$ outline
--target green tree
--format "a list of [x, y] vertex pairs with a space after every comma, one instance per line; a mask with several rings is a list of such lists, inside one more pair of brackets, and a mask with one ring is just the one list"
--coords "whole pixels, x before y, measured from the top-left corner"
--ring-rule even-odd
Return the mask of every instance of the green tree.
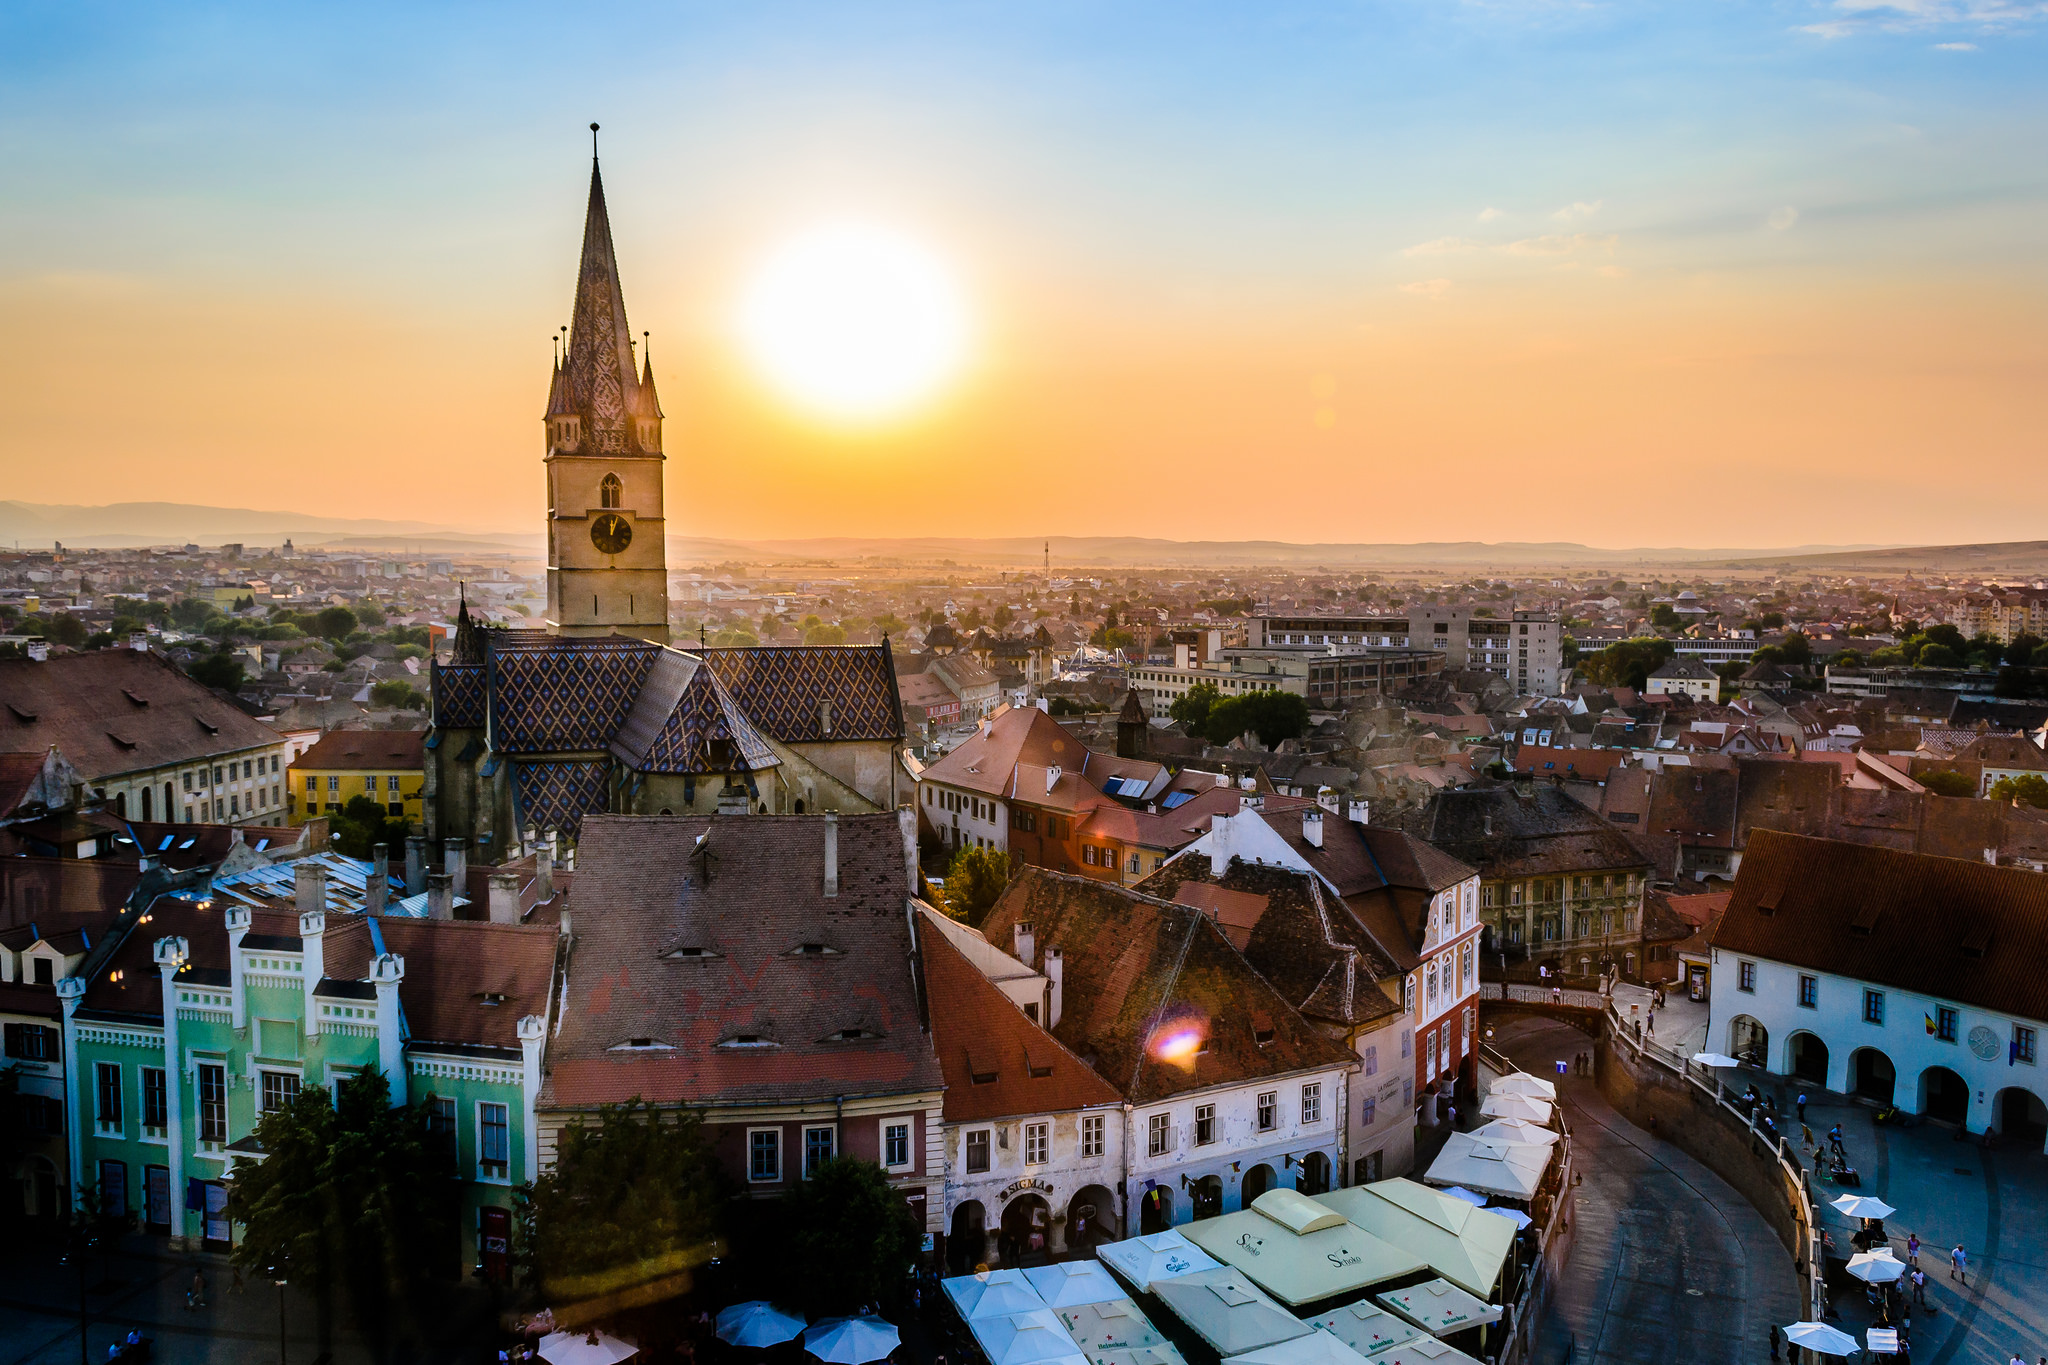
[[847, 633], [844, 627], [839, 625], [822, 623], [807, 628], [804, 633], [804, 644], [811, 646], [842, 646], [846, 643]]
[[1188, 690], [1169, 705], [1169, 715], [1171, 719], [1182, 724], [1186, 733], [1192, 736], [1206, 735], [1209, 714], [1220, 698], [1219, 689], [1212, 683], [1204, 681], [1193, 684]]
[[1947, 770], [1939, 770], [1923, 774], [1916, 779], [1929, 792], [1942, 796], [1968, 798], [1977, 796], [1977, 784], [1963, 773]]
[[886, 613], [873, 619], [872, 624], [877, 631], [893, 636], [901, 635], [906, 628], [906, 623], [892, 613]]
[[320, 1353], [331, 1351], [336, 1293], [344, 1293], [376, 1356], [383, 1358], [394, 1339], [420, 1335], [446, 1302], [433, 1283], [449, 1265], [458, 1234], [459, 1190], [451, 1153], [428, 1134], [425, 1107], [391, 1105], [389, 1083], [381, 1074], [366, 1072], [342, 1081], [337, 1092], [316, 1086], [259, 1118], [253, 1136], [265, 1154], [263, 1161], [241, 1163], [230, 1187], [227, 1215], [244, 1230], [231, 1255], [238, 1268], [266, 1277], [276, 1268], [316, 1297]]
[[179, 599], [171, 608], [171, 619], [179, 628], [189, 632], [202, 631], [211, 619], [219, 613], [210, 601], [188, 597]]
[[840, 1156], [819, 1166], [782, 1198], [788, 1258], [783, 1269], [799, 1303], [814, 1317], [853, 1313], [865, 1304], [896, 1302], [920, 1248], [922, 1234], [900, 1192], [875, 1162]]
[[2048, 779], [2037, 773], [2026, 773], [2015, 777], [2002, 778], [1992, 784], [1988, 794], [1990, 799], [2000, 801], [2015, 801], [2037, 808], [2048, 808]]
[[731, 1191], [704, 1141], [700, 1116], [688, 1110], [663, 1113], [637, 1097], [623, 1104], [601, 1107], [590, 1122], [575, 1118], [562, 1131], [554, 1167], [515, 1195], [518, 1224], [516, 1255], [545, 1298], [564, 1303], [635, 1290], [688, 1289], [687, 1272], [716, 1255], [721, 1211]]
[[760, 642], [759, 637], [743, 628], [729, 627], [708, 633], [707, 643], [709, 647], [725, 648], [757, 646]]
[[330, 834], [337, 850], [346, 857], [369, 859], [376, 844], [383, 843], [390, 849], [404, 849], [409, 827], [405, 820], [389, 816], [384, 805], [370, 795], [360, 793], [350, 798], [330, 827]]
[[342, 606], [330, 606], [318, 612], [313, 621], [313, 632], [324, 638], [338, 642], [344, 640], [358, 628], [358, 618], [354, 611]]
[[389, 679], [374, 683], [369, 694], [371, 702], [374, 706], [418, 710], [425, 710], [427, 705], [427, 697], [406, 679]]
[[1674, 608], [1668, 604], [1660, 603], [1653, 606], [1650, 613], [1651, 624], [1659, 629], [1672, 630], [1680, 625], [1680, 619]]
[[76, 649], [84, 645], [90, 633], [83, 621], [66, 612], [58, 612], [46, 617], [40, 631], [51, 642]]
[[2035, 652], [2045, 644], [2041, 638], [2030, 633], [2023, 632], [2016, 636], [2005, 648], [2003, 656], [2005, 663], [2017, 666], [2025, 666], [2032, 662]]
[[1112, 624], [1100, 626], [1091, 634], [1090, 643], [1099, 648], [1110, 650], [1120, 650], [1128, 647], [1135, 643], [1135, 636], [1128, 628]]
[[1591, 656], [1581, 656], [1579, 670], [1588, 680], [1603, 686], [1626, 686], [1640, 691], [1646, 686], [1648, 675], [1672, 656], [1674, 648], [1670, 641], [1655, 637], [1639, 637], [1613, 643]]
[[945, 909], [951, 917], [978, 928], [1016, 872], [1016, 856], [991, 848], [964, 846], [955, 852], [947, 867], [944, 892]]
[[386, 625], [387, 617], [381, 608], [370, 602], [361, 602], [356, 605], [355, 613], [359, 623], [364, 626], [372, 628], [381, 628]]
[[226, 652], [218, 652], [193, 661], [189, 668], [189, 676], [203, 685], [233, 693], [239, 690], [245, 673], [241, 656]]
[[998, 631], [1006, 631], [1014, 621], [1015, 617], [1011, 608], [1006, 604], [999, 604], [994, 609], [990, 617], [990, 623]]
[[1962, 657], [1956, 650], [1943, 643], [1925, 643], [1919, 651], [1915, 661], [1917, 666], [1925, 668], [1952, 668], [1961, 666]]
[[1204, 734], [1214, 744], [1226, 744], [1249, 731], [1257, 734], [1261, 742], [1269, 748], [1305, 732], [1308, 722], [1308, 706], [1305, 698], [1293, 693], [1271, 689], [1222, 699], [1209, 710]]

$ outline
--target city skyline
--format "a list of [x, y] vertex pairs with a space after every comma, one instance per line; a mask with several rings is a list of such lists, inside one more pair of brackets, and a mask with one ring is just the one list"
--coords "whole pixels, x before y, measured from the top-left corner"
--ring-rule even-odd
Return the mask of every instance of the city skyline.
[[[961, 16], [915, 6], [762, 7], [740, 14], [630, 12], [603, 29], [539, 9], [327, 20], [218, 8], [203, 23], [136, 10], [14, 10], [6, 20], [0, 161], [19, 190], [0, 211], [8, 366], [32, 400], [7, 425], [12, 497], [38, 503], [174, 500], [511, 530], [537, 523], [547, 334], [567, 320], [592, 121], [598, 121], [631, 326], [648, 331], [668, 421], [670, 529], [731, 538], [916, 535], [933, 500], [970, 509], [957, 535], [1117, 534], [1134, 493], [1164, 495], [1172, 538], [1757, 545], [2029, 539], [2043, 393], [2042, 180], [2026, 153], [2041, 122], [2039, 6], [1786, 4], [1717, 7], [1493, 5], [1094, 13], [1077, 7]], [[877, 221], [924, 245], [961, 287], [972, 337], [960, 376], [905, 419], [850, 429], [819, 421], [778, 396], [744, 354], [739, 301], [777, 246], [841, 218]], [[1721, 498], [1746, 487], [1749, 515], [1706, 537], [1670, 535], [1657, 491], [1703, 474]]]

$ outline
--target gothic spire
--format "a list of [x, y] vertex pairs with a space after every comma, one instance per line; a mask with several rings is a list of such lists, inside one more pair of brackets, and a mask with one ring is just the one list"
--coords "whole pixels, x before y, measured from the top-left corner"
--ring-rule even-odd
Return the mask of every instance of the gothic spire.
[[630, 416], [638, 401], [638, 382], [599, 166], [594, 152], [586, 219], [565, 371], [570, 405], [586, 421], [581, 447], [584, 453], [625, 452], [633, 448]]
[[643, 372], [641, 376], [640, 403], [640, 412], [642, 416], [659, 419], [663, 416], [656, 393], [651, 361], [651, 340], [647, 340], [648, 334], [643, 333]]
[[483, 642], [467, 609], [466, 598], [466, 583], [460, 587], [461, 600], [452, 641], [451, 663], [461, 665], [476, 665], [484, 662]]

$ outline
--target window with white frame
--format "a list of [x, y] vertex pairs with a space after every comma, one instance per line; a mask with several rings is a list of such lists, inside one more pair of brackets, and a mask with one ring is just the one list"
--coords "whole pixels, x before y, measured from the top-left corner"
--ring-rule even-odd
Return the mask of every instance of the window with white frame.
[[782, 1134], [780, 1128], [758, 1128], [748, 1130], [748, 1178], [751, 1184], [781, 1181], [781, 1144]]
[[1195, 1114], [1195, 1128], [1194, 1141], [1196, 1145], [1206, 1145], [1214, 1143], [1216, 1139], [1216, 1129], [1215, 1108], [1214, 1104], [1196, 1105]]
[[1319, 1123], [1321, 1118], [1321, 1083], [1308, 1083], [1301, 1086], [1301, 1101], [1300, 1120], [1303, 1125]]
[[1166, 1155], [1172, 1150], [1171, 1118], [1169, 1114], [1162, 1113], [1149, 1116], [1148, 1123], [1148, 1155], [1155, 1157]]
[[429, 1140], [442, 1152], [451, 1166], [459, 1164], [457, 1102], [453, 1097], [429, 1096], [427, 1103], [427, 1131]]
[[1080, 1131], [1080, 1156], [1084, 1158], [1098, 1158], [1104, 1155], [1105, 1141], [1105, 1117], [1101, 1115], [1086, 1115], [1081, 1118]]
[[224, 1144], [227, 1140], [227, 1093], [224, 1067], [219, 1064], [200, 1063], [195, 1066], [197, 1089], [199, 1128], [199, 1139], [202, 1144]]
[[265, 1070], [261, 1072], [261, 1112], [266, 1114], [289, 1106], [298, 1099], [301, 1089], [301, 1078], [297, 1073]]
[[1049, 1161], [1049, 1124], [1041, 1121], [1024, 1124], [1024, 1160], [1026, 1165], [1043, 1165]]
[[479, 1146], [479, 1168], [487, 1175], [502, 1178], [509, 1174], [509, 1115], [507, 1105], [499, 1103], [483, 1102], [478, 1104]]
[[2014, 1062], [2026, 1064], [2035, 1064], [2037, 1060], [2037, 1032], [2033, 1027], [2014, 1024], [2012, 1030], [2011, 1057]]
[[804, 1174], [807, 1178], [823, 1165], [833, 1159], [835, 1152], [835, 1130], [830, 1126], [806, 1127], [803, 1132], [804, 1152]]
[[145, 1136], [163, 1136], [167, 1126], [167, 1096], [165, 1072], [162, 1067], [145, 1067], [141, 1068], [141, 1086], [142, 1120]]
[[988, 1173], [991, 1163], [991, 1150], [990, 1131], [985, 1129], [971, 1131], [966, 1134], [966, 1169], [969, 1174]]
[[96, 1062], [96, 1114], [98, 1131], [102, 1133], [118, 1133], [123, 1129], [121, 1067], [116, 1063]]
[[1277, 1091], [1270, 1091], [1257, 1094], [1256, 1113], [1257, 1130], [1261, 1132], [1271, 1132], [1277, 1127]]
[[1367, 1045], [1364, 1050], [1363, 1057], [1363, 1074], [1367, 1076], [1377, 1075], [1378, 1068], [1377, 1045]]
[[914, 1164], [911, 1151], [911, 1123], [905, 1121], [885, 1121], [882, 1125], [882, 1138], [883, 1166], [893, 1171], [903, 1171], [911, 1169]]

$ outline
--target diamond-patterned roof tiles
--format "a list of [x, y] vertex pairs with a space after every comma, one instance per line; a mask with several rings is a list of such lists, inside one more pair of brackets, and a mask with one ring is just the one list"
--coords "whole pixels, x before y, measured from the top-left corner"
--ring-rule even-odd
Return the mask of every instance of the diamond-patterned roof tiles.
[[608, 762], [603, 760], [530, 761], [515, 766], [516, 820], [519, 827], [562, 830], [573, 835], [579, 829], [582, 816], [606, 812], [608, 805]]
[[435, 664], [432, 669], [433, 724], [445, 728], [480, 728], [485, 725], [486, 707], [485, 669], [482, 665]]
[[634, 638], [555, 638], [493, 642], [490, 661], [492, 692], [492, 748], [509, 753], [606, 749], [624, 723], [661, 646]]
[[745, 715], [767, 735], [785, 744], [827, 740], [900, 739], [904, 731], [888, 644], [876, 646], [769, 646], [702, 650], [703, 658]]
[[[665, 650], [652, 665], [633, 709], [611, 751], [641, 772], [671, 773], [758, 770], [780, 763], [773, 751], [740, 710], [713, 672], [694, 657]], [[730, 744], [722, 755], [713, 750], [721, 740]]]

